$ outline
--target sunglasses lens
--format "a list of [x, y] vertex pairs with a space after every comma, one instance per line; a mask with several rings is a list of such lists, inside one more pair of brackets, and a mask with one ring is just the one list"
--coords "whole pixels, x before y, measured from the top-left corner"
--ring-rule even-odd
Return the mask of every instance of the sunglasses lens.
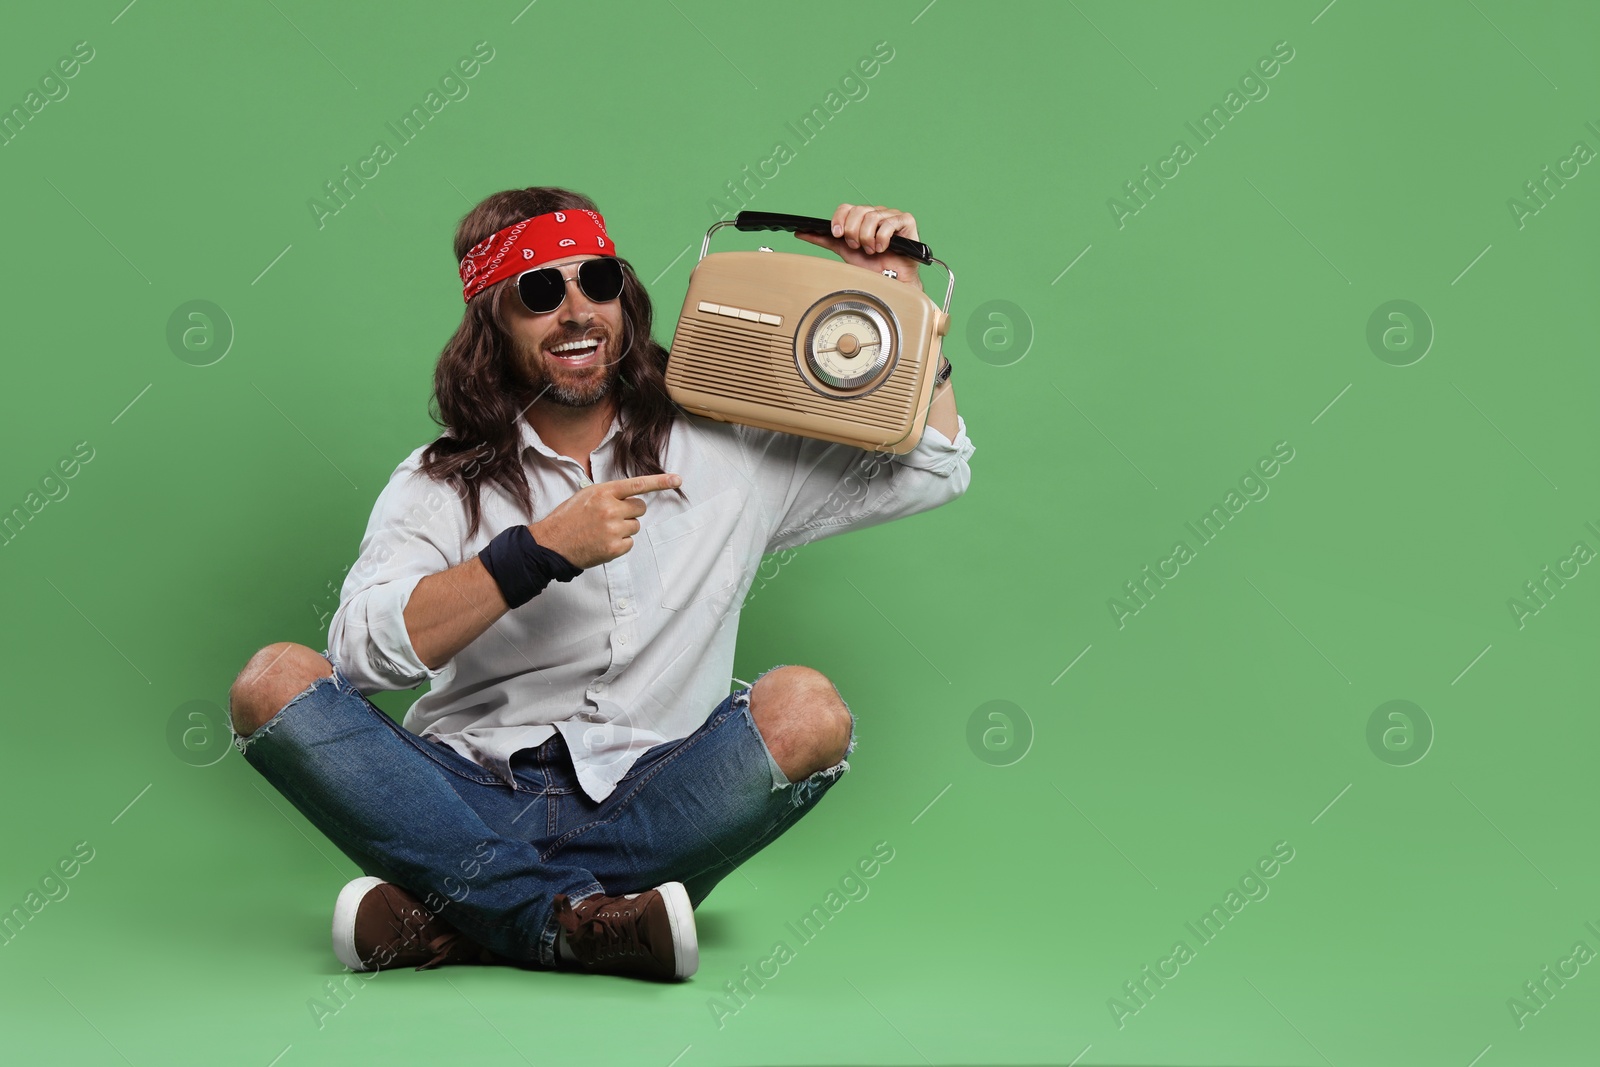
[[620, 264], [614, 257], [603, 257], [583, 262], [578, 271], [579, 283], [587, 297], [592, 301], [603, 302], [616, 299], [623, 289], [624, 273]]
[[555, 310], [562, 303], [565, 293], [565, 283], [559, 270], [551, 267], [528, 272], [520, 276], [518, 283], [519, 294], [524, 305], [531, 312], [541, 314]]
[[[528, 271], [519, 277], [518, 290], [524, 306], [533, 313], [542, 314], [555, 311], [564, 301], [567, 286], [560, 269], [552, 267]], [[620, 262], [610, 256], [586, 261], [579, 266], [577, 274], [578, 284], [588, 299], [597, 302], [606, 302], [617, 298], [623, 289], [624, 275]]]

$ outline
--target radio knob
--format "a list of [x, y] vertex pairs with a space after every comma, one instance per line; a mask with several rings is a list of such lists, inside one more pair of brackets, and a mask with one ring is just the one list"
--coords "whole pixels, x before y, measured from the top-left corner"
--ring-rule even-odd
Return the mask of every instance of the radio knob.
[[803, 358], [811, 371], [823, 385], [837, 389], [854, 390], [866, 387], [881, 376], [888, 364], [893, 343], [893, 334], [882, 310], [869, 301], [852, 299], [835, 300], [820, 311], [803, 342]]

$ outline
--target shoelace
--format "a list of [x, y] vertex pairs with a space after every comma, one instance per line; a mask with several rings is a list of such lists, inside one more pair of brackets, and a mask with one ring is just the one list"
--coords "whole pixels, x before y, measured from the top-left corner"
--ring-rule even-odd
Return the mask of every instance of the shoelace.
[[454, 931], [450, 931], [441, 934], [429, 941], [424, 948], [432, 954], [431, 958], [416, 968], [418, 971], [434, 968], [445, 962], [451, 957], [458, 942], [462, 941], [462, 935]]
[[581, 929], [595, 945], [590, 957], [590, 962], [614, 958], [648, 954], [640, 936], [637, 911], [611, 910], [602, 905], [587, 919], [580, 918], [569, 901], [564, 901], [565, 906], [558, 915], [558, 920], [566, 931], [569, 946], [582, 960], [583, 954], [579, 951], [578, 936]]
[[395, 911], [391, 927], [394, 937], [393, 943], [404, 948], [414, 948], [430, 954], [430, 958], [415, 969], [420, 970], [434, 968], [447, 960], [462, 936], [459, 932], [448, 928], [424, 942], [420, 938], [434, 922], [434, 916], [419, 907], [411, 906]]
[[[396, 941], [407, 948], [415, 947], [420, 952], [429, 954], [429, 959], [417, 966], [416, 970], [432, 969], [457, 959], [475, 958], [480, 962], [492, 962], [496, 957], [455, 929], [446, 929], [424, 942], [420, 940], [420, 935], [425, 932], [432, 917], [413, 907], [394, 928]], [[422, 920], [415, 925], [408, 926], [407, 920]]]

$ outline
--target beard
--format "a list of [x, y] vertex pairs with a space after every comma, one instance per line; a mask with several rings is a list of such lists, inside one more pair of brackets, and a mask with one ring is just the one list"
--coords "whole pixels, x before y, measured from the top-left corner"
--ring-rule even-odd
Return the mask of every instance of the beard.
[[574, 408], [592, 407], [610, 394], [618, 372], [618, 366], [613, 364], [598, 378], [591, 376], [582, 381], [563, 381], [555, 378], [539, 385], [539, 389], [544, 397], [559, 405]]
[[603, 334], [607, 363], [603, 366], [571, 370], [557, 362], [558, 358], [541, 353], [525, 360], [528, 382], [536, 397], [543, 397], [558, 405], [571, 408], [587, 408], [599, 403], [613, 392], [620, 370], [621, 358], [612, 356], [614, 338], [609, 333]]

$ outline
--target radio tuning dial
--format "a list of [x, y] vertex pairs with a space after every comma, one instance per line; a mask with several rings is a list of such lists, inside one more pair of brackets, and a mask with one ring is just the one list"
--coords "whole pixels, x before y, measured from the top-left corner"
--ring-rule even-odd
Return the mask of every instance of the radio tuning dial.
[[840, 300], [820, 313], [811, 327], [806, 341], [805, 356], [811, 371], [825, 384], [842, 389], [853, 389], [867, 384], [874, 380], [888, 363], [892, 336], [888, 324], [878, 310], [864, 301]]

